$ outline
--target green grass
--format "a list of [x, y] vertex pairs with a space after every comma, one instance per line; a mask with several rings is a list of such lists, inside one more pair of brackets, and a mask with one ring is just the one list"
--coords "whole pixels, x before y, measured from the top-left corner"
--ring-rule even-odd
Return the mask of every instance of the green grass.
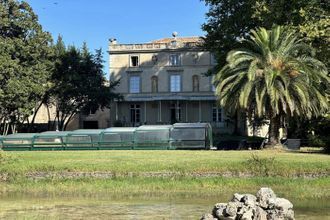
[[321, 154], [291, 153], [292, 152], [264, 151], [133, 151], [71, 151], [39, 152], [5, 152], [4, 154], [12, 158], [9, 162], [1, 165], [0, 169], [0, 173], [9, 173], [24, 174], [28, 172], [43, 171], [84, 171], [88, 172], [93, 171], [107, 171], [117, 173], [125, 173], [132, 172], [136, 173], [145, 172], [181, 172], [183, 173], [196, 172], [204, 173], [209, 172], [248, 172], [250, 167], [247, 163], [249, 158], [254, 154], [261, 158], [275, 158], [276, 168], [276, 174], [280, 176], [285, 176], [297, 173], [319, 173], [321, 172], [330, 173], [330, 156]]
[[[254, 159], [251, 151], [68, 151], [46, 152], [10, 152], [0, 153], [0, 193], [42, 193], [93, 194], [97, 193], [132, 194], [160, 193], [165, 194], [196, 194], [200, 193], [205, 195], [241, 192], [254, 192], [262, 186], [269, 186], [284, 196], [301, 198], [330, 197], [330, 156], [321, 154], [297, 153], [266, 150], [262, 151], [253, 151]], [[77, 173], [82, 172], [91, 173], [100, 172], [113, 173], [113, 178], [94, 178], [90, 177], [68, 178], [55, 174], [64, 172]], [[54, 175], [39, 179], [26, 177], [32, 173], [41, 173]], [[149, 177], [149, 173], [156, 173], [158, 177]], [[214, 173], [219, 176], [209, 176]], [[164, 173], [165, 177], [159, 177]]]

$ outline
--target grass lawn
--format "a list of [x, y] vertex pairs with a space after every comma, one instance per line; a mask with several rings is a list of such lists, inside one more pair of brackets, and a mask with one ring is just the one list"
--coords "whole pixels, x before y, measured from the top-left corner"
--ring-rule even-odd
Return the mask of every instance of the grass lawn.
[[91, 194], [96, 193], [145, 194], [170, 193], [194, 194], [198, 193], [205, 194], [230, 193], [238, 191], [254, 192], [262, 186], [269, 186], [278, 191], [284, 196], [299, 198], [330, 197], [330, 156], [321, 154], [299, 153], [266, 150], [262, 151], [65, 151], [43, 152], [6, 152], [0, 153], [0, 193], [54, 193]]

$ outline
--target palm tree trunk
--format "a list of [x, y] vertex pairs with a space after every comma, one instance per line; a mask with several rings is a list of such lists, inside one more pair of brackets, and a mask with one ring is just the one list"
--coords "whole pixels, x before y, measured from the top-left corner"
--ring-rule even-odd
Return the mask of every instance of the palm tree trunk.
[[280, 116], [278, 115], [274, 115], [276, 116], [271, 117], [270, 121], [269, 130], [269, 143], [270, 147], [273, 147], [280, 144], [280, 131], [279, 133], [280, 125]]

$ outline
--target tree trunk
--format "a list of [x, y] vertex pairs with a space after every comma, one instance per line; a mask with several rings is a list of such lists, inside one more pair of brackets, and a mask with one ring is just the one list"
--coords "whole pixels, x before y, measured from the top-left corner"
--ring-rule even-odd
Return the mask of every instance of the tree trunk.
[[64, 128], [64, 132], [66, 130], [68, 125], [72, 118], [75, 114], [76, 113], [72, 113], [69, 117], [65, 123]]
[[[39, 110], [43, 104], [41, 101], [38, 106], [35, 108], [32, 120], [31, 121], [31, 122], [28, 127], [28, 132], [31, 132], [33, 128], [35, 121], [35, 119]], [[34, 133], [34, 130], [33, 131]]]
[[280, 116], [278, 115], [274, 115], [276, 116], [271, 117], [270, 121], [269, 130], [269, 141], [268, 145], [270, 145], [270, 147], [275, 147], [275, 146], [280, 144], [280, 131], [279, 133], [280, 125]]
[[236, 111], [234, 115], [234, 129], [233, 134], [235, 135], [239, 135], [240, 133], [238, 129], [239, 117], [238, 111]]

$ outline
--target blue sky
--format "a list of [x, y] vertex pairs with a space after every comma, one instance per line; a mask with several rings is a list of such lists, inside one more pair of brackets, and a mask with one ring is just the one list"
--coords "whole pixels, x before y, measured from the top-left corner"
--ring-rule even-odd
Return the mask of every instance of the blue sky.
[[119, 43], [141, 43], [165, 37], [171, 37], [172, 31], [177, 31], [180, 36], [189, 36], [204, 35], [201, 29], [201, 25], [205, 22], [205, 15], [207, 8], [204, 3], [199, 0], [26, 0], [32, 7], [39, 17], [39, 21], [42, 25], [44, 29], [52, 34], [55, 40], [60, 33], [63, 37], [65, 43], [77, 46], [81, 46], [85, 40], [91, 50], [102, 48], [104, 52], [105, 66], [105, 72], [108, 73], [108, 63], [107, 46], [109, 38], [116, 38]]

